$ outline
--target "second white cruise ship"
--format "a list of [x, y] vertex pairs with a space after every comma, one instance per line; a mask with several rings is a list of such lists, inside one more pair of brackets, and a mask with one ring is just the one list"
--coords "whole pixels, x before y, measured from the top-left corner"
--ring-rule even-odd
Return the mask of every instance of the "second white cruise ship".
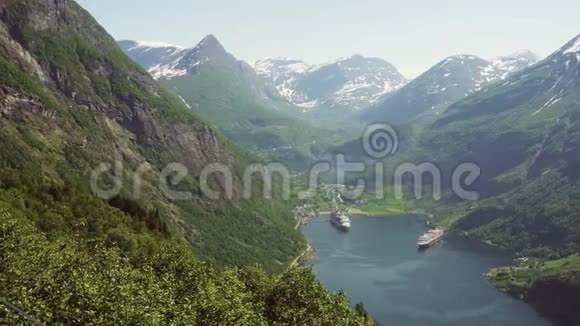
[[351, 221], [349, 217], [347, 215], [345, 210], [339, 210], [332, 212], [330, 216], [330, 221], [334, 226], [343, 231], [349, 231], [351, 227]]

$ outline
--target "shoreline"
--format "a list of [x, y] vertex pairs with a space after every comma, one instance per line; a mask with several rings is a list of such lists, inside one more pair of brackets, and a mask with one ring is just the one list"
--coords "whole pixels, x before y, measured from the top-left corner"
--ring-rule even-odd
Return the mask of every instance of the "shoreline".
[[307, 241], [307, 248], [298, 256], [291, 262], [288, 268], [289, 269], [291, 269], [299, 266], [304, 264], [306, 262], [314, 259], [316, 255], [316, 253], [315, 249], [311, 244], [311, 243]]
[[[377, 212], [365, 212], [358, 208], [350, 208], [349, 214], [365, 218], [387, 218], [393, 216], [405, 214], [424, 216], [428, 218], [427, 225], [429, 226], [428, 220], [434, 217], [432, 214], [426, 212], [416, 211], [399, 211]], [[308, 239], [306, 242], [307, 247], [290, 263], [288, 269], [290, 269], [302, 265], [306, 262], [312, 260], [316, 257], [316, 251]], [[330, 216], [329, 215], [333, 212], [329, 210], [323, 211], [311, 211], [310, 213], [300, 217], [297, 216], [297, 222], [294, 229], [301, 232], [303, 235], [302, 227], [307, 224], [309, 220], [317, 218]]]
[[374, 212], [367, 212], [357, 208], [353, 208], [348, 212], [353, 215], [357, 215], [365, 217], [387, 217], [406, 214], [409, 215], [417, 215], [424, 216], [430, 219], [434, 218], [433, 214], [428, 213], [423, 211], [396, 211]]
[[409, 214], [409, 212], [399, 211], [379, 212], [367, 212], [357, 208], [354, 208], [349, 211], [350, 214], [355, 215], [366, 217], [386, 217], [403, 214]]

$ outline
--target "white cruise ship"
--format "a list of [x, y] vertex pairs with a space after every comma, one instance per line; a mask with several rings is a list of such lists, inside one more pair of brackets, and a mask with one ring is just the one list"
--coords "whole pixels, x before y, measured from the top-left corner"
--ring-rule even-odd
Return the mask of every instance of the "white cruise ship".
[[330, 221], [334, 226], [343, 231], [349, 231], [351, 227], [351, 221], [349, 217], [347, 215], [345, 210], [339, 210], [332, 212], [330, 216]]

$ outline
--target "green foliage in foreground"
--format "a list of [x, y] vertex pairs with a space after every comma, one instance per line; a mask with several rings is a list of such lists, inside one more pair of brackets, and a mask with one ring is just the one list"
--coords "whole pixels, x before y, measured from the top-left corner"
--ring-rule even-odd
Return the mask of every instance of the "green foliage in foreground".
[[[42, 231], [16, 207], [18, 194], [2, 190], [0, 203], [0, 296], [47, 324], [84, 325], [164, 324], [233, 325], [370, 325], [364, 314], [354, 311], [344, 293], [329, 294], [308, 269], [292, 269], [279, 276], [270, 276], [258, 267], [220, 271], [196, 259], [185, 241], [172, 239], [160, 232], [148, 229], [146, 224], [104, 204], [97, 210], [108, 223], [95, 228], [90, 218], [85, 225], [80, 218], [75, 225], [69, 225], [71, 232]], [[24, 324], [24, 318], [7, 308], [0, 308], [0, 324]]]

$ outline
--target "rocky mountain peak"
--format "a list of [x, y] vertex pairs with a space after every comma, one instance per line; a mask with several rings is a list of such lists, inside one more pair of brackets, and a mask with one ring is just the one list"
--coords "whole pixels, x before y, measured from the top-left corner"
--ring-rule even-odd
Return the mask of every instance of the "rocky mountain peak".
[[256, 73], [266, 79], [276, 82], [274, 83], [287, 81], [297, 76], [305, 73], [313, 67], [305, 62], [297, 59], [284, 57], [277, 57], [275, 58], [266, 58], [255, 62], [254, 67]]
[[492, 59], [490, 62], [491, 69], [495, 70], [499, 79], [504, 79], [516, 72], [526, 68], [540, 61], [540, 59], [537, 55], [532, 52], [528, 50], [521, 50], [506, 56], [502, 56]]
[[204, 46], [222, 46], [221, 44], [215, 35], [211, 34], [207, 34], [199, 43], [199, 45]]
[[209, 34], [204, 37], [194, 48], [195, 49], [202, 49], [216, 53], [223, 53], [223, 52], [227, 53], [226, 49], [224, 47], [220, 42], [213, 34]]
[[574, 38], [567, 43], [565, 45], [552, 55], [552, 56], [557, 55], [570, 56], [575, 55], [578, 60], [580, 61], [580, 34]]
[[238, 64], [238, 60], [229, 53], [214, 35], [210, 34], [202, 39], [194, 48], [184, 48], [170, 44], [135, 41], [118, 41], [118, 45], [136, 62], [148, 70], [151, 75], [156, 79], [164, 78], [169, 79], [195, 73], [201, 67], [206, 64], [210, 64], [233, 67], [237, 69]]
[[503, 58], [520, 58], [525, 59], [531, 61], [536, 61], [536, 62], [540, 60], [540, 57], [536, 55], [536, 54], [529, 50], [523, 49], [525, 50], [520, 50], [513, 53], [507, 56], [503, 56]]
[[529, 51], [520, 51], [515, 54], [488, 60], [475, 55], [467, 54], [461, 54], [448, 57], [438, 63], [427, 71], [393, 94], [384, 98], [368, 112], [362, 113], [365, 120], [386, 120], [398, 123], [406, 123], [420, 117], [438, 115], [450, 105], [466, 97], [479, 91], [486, 86], [496, 81], [505, 79], [515, 73], [532, 65], [537, 62], [537, 57]]

